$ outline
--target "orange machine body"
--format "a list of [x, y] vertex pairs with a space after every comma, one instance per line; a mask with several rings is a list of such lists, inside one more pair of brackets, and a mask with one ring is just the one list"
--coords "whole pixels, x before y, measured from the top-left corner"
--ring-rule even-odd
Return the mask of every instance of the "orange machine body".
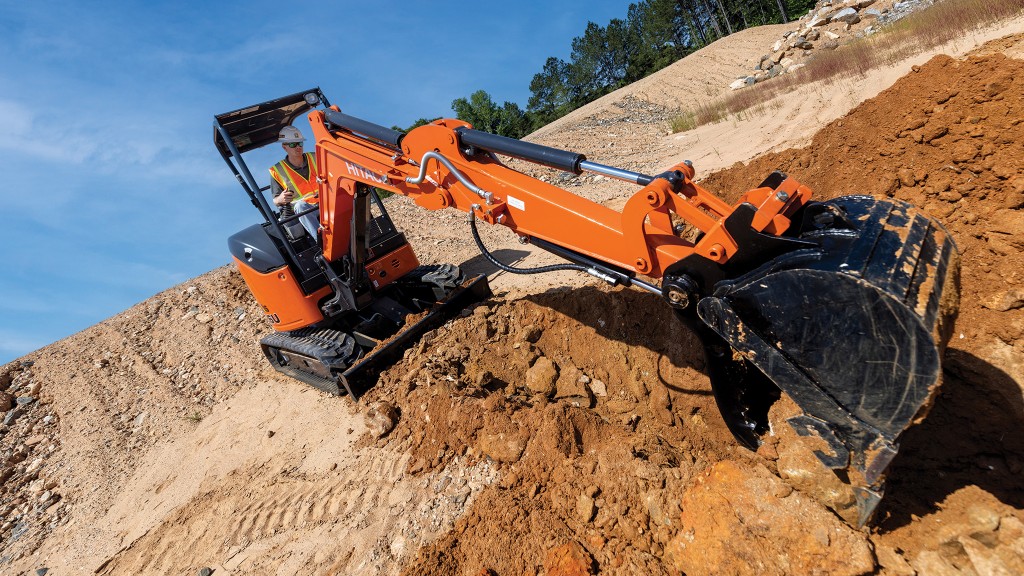
[[304, 294], [294, 275], [288, 266], [283, 266], [265, 273], [258, 272], [236, 258], [233, 258], [242, 276], [256, 300], [261, 306], [276, 331], [285, 332], [308, 326], [324, 319], [318, 303], [332, 292], [330, 286], [325, 286], [308, 295]]
[[364, 267], [374, 290], [379, 290], [417, 268], [420, 264], [410, 244], [404, 244], [399, 248], [374, 260]]

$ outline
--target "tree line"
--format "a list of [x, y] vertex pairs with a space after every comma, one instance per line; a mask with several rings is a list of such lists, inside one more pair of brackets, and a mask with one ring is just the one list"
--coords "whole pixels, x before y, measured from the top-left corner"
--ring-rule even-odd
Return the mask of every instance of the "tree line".
[[[657, 71], [722, 37], [752, 26], [787, 22], [806, 13], [815, 4], [816, 0], [644, 0], [629, 5], [625, 19], [614, 18], [604, 26], [589, 22], [582, 36], [572, 38], [570, 60], [553, 57], [547, 59], [541, 71], [534, 75], [529, 86], [531, 95], [525, 110], [512, 101], [498, 105], [485, 90], [474, 91], [468, 98], [458, 98], [451, 103], [456, 117], [473, 124], [476, 129], [515, 138], [519, 138], [600, 97]], [[410, 129], [429, 122], [420, 118]]]

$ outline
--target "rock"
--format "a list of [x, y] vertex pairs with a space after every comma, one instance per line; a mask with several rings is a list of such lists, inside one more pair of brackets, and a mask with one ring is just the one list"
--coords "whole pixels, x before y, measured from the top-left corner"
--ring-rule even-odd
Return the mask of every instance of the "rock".
[[809, 41], [803, 36], [798, 36], [794, 41], [790, 43], [791, 47], [800, 49], [805, 50], [809, 50], [813, 48], [813, 44]]
[[870, 18], [879, 19], [882, 17], [882, 13], [879, 10], [872, 8], [862, 11], [860, 15], [864, 18]]
[[605, 384], [602, 380], [595, 379], [588, 383], [591, 392], [596, 396], [603, 397], [607, 397], [607, 389]]
[[16, 399], [17, 405], [21, 406], [25, 406], [34, 403], [36, 400], [36, 398], [29, 396], [21, 396]]
[[915, 176], [913, 170], [906, 168], [902, 168], [897, 172], [897, 176], [901, 185], [905, 187], [911, 187], [916, 185], [917, 181]]
[[535, 325], [531, 324], [523, 328], [520, 334], [522, 340], [532, 343], [536, 343], [542, 334], [542, 329]]
[[950, 148], [951, 159], [958, 164], [963, 164], [975, 159], [979, 155], [980, 148], [977, 144], [969, 140], [960, 140], [952, 145]]
[[883, 573], [895, 576], [915, 576], [916, 573], [907, 560], [901, 554], [891, 547], [882, 545], [876, 545], [876, 555], [879, 565], [884, 569]]
[[7, 412], [3, 420], [3, 424], [9, 426], [11, 425], [23, 414], [20, 408], [15, 408]]
[[198, 323], [205, 324], [211, 322], [213, 318], [210, 314], [204, 312], [202, 313], [196, 314], [195, 318]]
[[949, 128], [945, 126], [933, 126], [931, 127], [926, 127], [922, 133], [922, 137], [925, 142], [929, 143], [942, 137], [949, 133]]
[[648, 408], [655, 417], [658, 422], [665, 425], [672, 425], [674, 418], [671, 411], [671, 400], [667, 389], [657, 384], [650, 393], [648, 400]]
[[815, 15], [808, 23], [808, 27], [819, 27], [828, 24], [829, 20], [818, 15]]
[[998, 575], [1020, 574], [1021, 562], [1018, 558], [1011, 560], [1016, 566], [1010, 566], [1000, 556], [997, 551], [990, 548], [975, 538], [967, 536], [962, 536], [957, 540], [963, 548], [977, 574]]
[[210, 576], [214, 573], [212, 569], [208, 567], [203, 567], [205, 568], [201, 568], [198, 572], [198, 576]]
[[596, 514], [597, 509], [593, 498], [584, 493], [579, 495], [577, 499], [576, 510], [577, 516], [580, 521], [584, 523], [588, 523], [593, 519]]
[[938, 551], [932, 550], [924, 550], [912, 561], [912, 567], [920, 574], [939, 576], [955, 576], [965, 573], [958, 569], [955, 565], [944, 558]]
[[854, 523], [858, 520], [855, 495], [851, 486], [842, 482], [831, 469], [827, 468], [814, 454], [815, 445], [812, 440], [799, 436], [788, 425], [778, 426], [779, 444], [777, 466], [779, 476], [789, 484], [833, 511], [848, 522]]
[[461, 506], [465, 504], [472, 492], [470, 488], [466, 487], [461, 490], [455, 494], [451, 498], [453, 503], [459, 506]]
[[498, 462], [511, 463], [517, 462], [520, 458], [525, 449], [527, 442], [527, 438], [517, 434], [495, 433], [484, 433], [479, 435], [478, 442], [480, 451], [485, 455]]
[[586, 550], [578, 542], [570, 542], [549, 550], [543, 563], [545, 576], [586, 576], [594, 573], [594, 560]]
[[751, 76], [746, 76], [746, 77], [738, 79], [731, 83], [728, 87], [732, 90], [738, 90], [751, 85], [755, 84], [755, 79]]
[[968, 509], [967, 514], [973, 529], [975, 533], [995, 532], [999, 528], [1000, 522], [1000, 517], [997, 511], [991, 507], [978, 504], [974, 504]]
[[551, 396], [556, 391], [556, 382], [558, 378], [558, 368], [556, 364], [546, 357], [540, 356], [527, 371], [525, 376], [526, 380], [526, 386], [535, 393]]
[[778, 459], [779, 455], [774, 442], [764, 442], [757, 448], [756, 453], [763, 458], [774, 461]]
[[994, 297], [987, 302], [982, 304], [984, 307], [993, 310], [1003, 312], [1016, 309], [1024, 308], [1024, 288], [1014, 287]]
[[26, 446], [34, 446], [42, 442], [46, 439], [44, 435], [33, 435], [24, 441]]
[[672, 522], [663, 505], [659, 492], [651, 491], [644, 498], [644, 503], [648, 513], [651, 523], [655, 526], [671, 526]]
[[831, 16], [830, 22], [842, 22], [850, 25], [858, 23], [860, 21], [860, 17], [856, 9], [847, 7], [840, 10]]
[[388, 402], [377, 402], [370, 407], [366, 415], [366, 424], [371, 434], [376, 438], [381, 438], [393, 429], [397, 422], [399, 417], [396, 408]]
[[592, 399], [589, 390], [583, 381], [584, 376], [580, 370], [574, 366], [570, 366], [560, 371], [556, 384], [555, 399], [578, 403], [579, 406], [588, 407], [592, 406]]
[[9, 410], [13, 407], [13, 398], [11, 394], [4, 391], [0, 391], [0, 412], [5, 412]]
[[665, 559], [675, 568], [691, 576], [708, 574], [771, 575], [820, 573], [850, 576], [871, 573], [875, 570], [874, 557], [866, 535], [852, 529], [826, 510], [798, 491], [782, 499], [774, 496], [781, 481], [762, 466], [742, 467], [736, 462], [725, 460], [714, 465], [707, 476], [694, 484], [682, 495], [680, 529], [665, 548]]

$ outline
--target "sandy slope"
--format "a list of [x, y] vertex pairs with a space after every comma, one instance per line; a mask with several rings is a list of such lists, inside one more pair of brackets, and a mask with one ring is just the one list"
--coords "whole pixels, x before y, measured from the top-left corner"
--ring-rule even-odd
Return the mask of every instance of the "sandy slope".
[[[270, 371], [254, 344], [267, 328], [238, 276], [226, 267], [174, 288], [98, 325], [5, 366], [5, 388], [26, 391], [37, 385], [38, 402], [0, 437], [4, 447], [3, 517], [24, 511], [25, 531], [11, 523], [0, 536], [0, 571], [14, 574], [47, 566], [53, 574], [195, 574], [204, 566], [218, 574], [425, 573], [533, 573], [566, 558], [590, 558], [610, 573], [656, 573], [671, 569], [671, 553], [682, 519], [677, 503], [683, 493], [696, 511], [714, 498], [713, 486], [743, 485], [748, 492], [773, 495], [786, 525], [810, 518], [828, 530], [791, 545], [818, 552], [827, 567], [900, 573], [954, 565], [968, 572], [1013, 563], [1012, 549], [1024, 554], [1019, 491], [1004, 484], [1022, 465], [996, 446], [986, 461], [963, 449], [965, 466], [991, 466], [997, 476], [945, 492], [943, 487], [913, 493], [911, 469], [901, 467], [893, 483], [914, 495], [893, 501], [897, 522], [870, 540], [845, 526], [808, 496], [790, 500], [769, 459], [737, 449], [715, 412], [692, 338], [676, 327], [635, 320], [659, 315], [659, 307], [631, 293], [612, 296], [580, 277], [527, 278], [495, 273], [492, 282], [500, 298], [439, 332], [386, 375], [372, 399], [392, 399], [403, 412], [397, 430], [380, 440], [366, 434], [365, 407], [325, 396]], [[854, 81], [805, 88], [769, 115], [668, 135], [671, 111], [708, 97], [749, 66], [786, 28], [752, 29], [723, 39], [660, 73], [597, 101], [531, 136], [537, 141], [583, 152], [596, 162], [652, 172], [689, 157], [703, 174], [762, 153], [808, 143], [819, 130], [930, 58], [926, 55]], [[1009, 309], [1010, 317], [977, 315], [956, 376], [972, 383], [972, 373], [1003, 374], [996, 388], [1011, 408], [1020, 405], [1020, 310]], [[398, 198], [389, 208], [425, 261], [452, 261], [494, 274], [479, 258], [460, 214], [425, 213]], [[522, 373], [541, 356], [606, 386], [605, 396], [573, 397], [541, 403], [522, 394]], [[546, 177], [602, 203], [621, 204], [631, 187], [590, 175], [573, 178]], [[484, 238], [503, 260], [531, 264], [546, 260], [498, 229], [488, 229]], [[978, 204], [964, 238], [999, 228], [1007, 212], [991, 213]], [[1024, 30], [1020, 19], [942, 50], [960, 55], [986, 39]], [[755, 176], [739, 169], [713, 181], [734, 191]], [[1010, 293], [985, 290], [977, 276], [965, 285], [988, 302]], [[1010, 39], [986, 48], [1020, 56], [1022, 42]], [[749, 545], [745, 550], [775, 560], [786, 552]], [[1021, 424], [990, 406], [993, 421]], [[1017, 156], [1010, 166], [1020, 183], [1022, 166]], [[568, 283], [578, 292], [544, 291]], [[656, 383], [669, 380], [682, 388], [665, 390]], [[962, 383], [949, 394], [965, 395]], [[957, 425], [974, 425], [946, 414]], [[806, 157], [794, 166], [814, 166]]]

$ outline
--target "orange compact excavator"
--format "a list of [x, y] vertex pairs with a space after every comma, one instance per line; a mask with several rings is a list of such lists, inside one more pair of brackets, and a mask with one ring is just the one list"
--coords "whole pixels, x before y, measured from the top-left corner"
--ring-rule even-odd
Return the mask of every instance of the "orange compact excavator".
[[[216, 116], [214, 143], [265, 220], [229, 238], [229, 250], [249, 287], [275, 328], [260, 344], [276, 369], [333, 393], [359, 394], [417, 337], [490, 292], [485, 277], [468, 277], [453, 265], [422, 266], [388, 216], [378, 190], [406, 196], [427, 210], [454, 209], [468, 213], [468, 228], [485, 258], [502, 271], [531, 274], [559, 269], [578, 270], [613, 285], [629, 286], [658, 295], [703, 341], [714, 396], [726, 423], [740, 443], [755, 449], [768, 429], [768, 407], [785, 392], [803, 411], [788, 422], [800, 434], [821, 440], [817, 457], [855, 488], [861, 524], [868, 521], [883, 493], [885, 471], [898, 450], [901, 433], [926, 415], [941, 382], [941, 360], [959, 305], [959, 253], [944, 227], [906, 203], [859, 195], [812, 202], [812, 191], [784, 173], [774, 172], [731, 206], [695, 183], [691, 164], [685, 161], [659, 174], [647, 175], [593, 162], [584, 155], [474, 130], [467, 122], [445, 118], [403, 133], [340, 112], [317, 88]], [[306, 113], [314, 135], [319, 197], [319, 238], [294, 225], [301, 214], [274, 211], [242, 159], [242, 153], [276, 142], [278, 131]], [[575, 174], [590, 172], [636, 184], [638, 188], [619, 212], [508, 167], [504, 156]], [[565, 264], [526, 269], [505, 265], [486, 250], [477, 231], [477, 221], [507, 227], [521, 239], [565, 259]]]

